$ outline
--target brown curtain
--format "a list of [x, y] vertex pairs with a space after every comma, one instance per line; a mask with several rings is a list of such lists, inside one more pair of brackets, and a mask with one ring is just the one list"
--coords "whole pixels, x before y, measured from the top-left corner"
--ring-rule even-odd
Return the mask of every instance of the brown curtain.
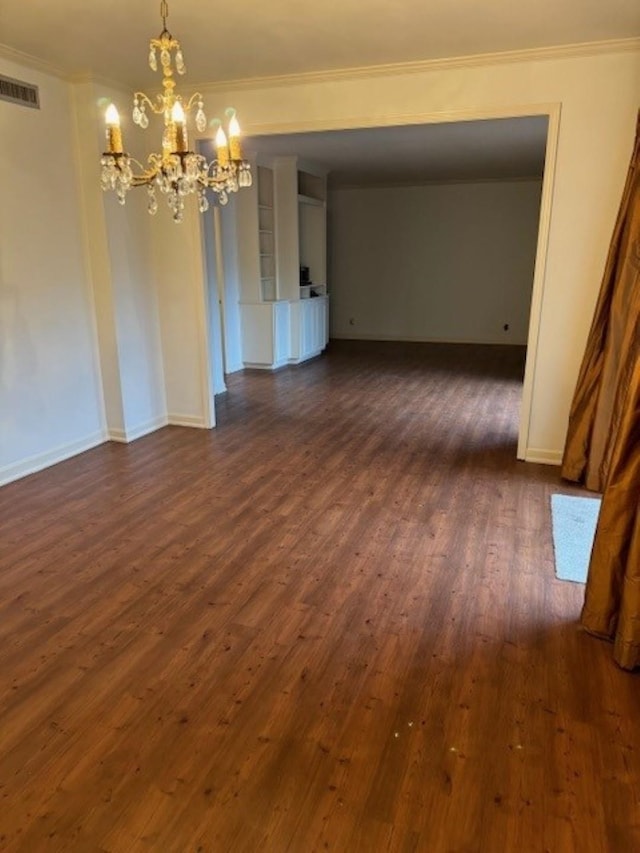
[[580, 373], [571, 411], [562, 474], [567, 479], [582, 483], [589, 489], [604, 492], [590, 563], [582, 619], [583, 626], [591, 633], [614, 640], [614, 657], [621, 666], [631, 669], [640, 664], [640, 117], [639, 113], [634, 151], [606, 266], [604, 278]]

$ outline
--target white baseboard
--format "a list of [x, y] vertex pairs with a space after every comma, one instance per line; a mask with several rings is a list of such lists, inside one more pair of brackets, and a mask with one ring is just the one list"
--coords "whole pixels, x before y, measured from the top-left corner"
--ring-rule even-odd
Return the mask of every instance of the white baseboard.
[[128, 443], [168, 425], [168, 416], [162, 415], [141, 424], [131, 429], [124, 430], [116, 429], [110, 429], [108, 433], [109, 440], [121, 443]]
[[186, 415], [175, 413], [169, 413], [167, 421], [168, 425], [175, 426], [181, 426], [206, 429], [210, 428], [203, 417], [197, 416]]
[[285, 359], [271, 364], [244, 362], [244, 369], [254, 369], [270, 371], [274, 371], [280, 369], [285, 366], [289, 364], [289, 359]]
[[453, 344], [471, 344], [497, 346], [498, 345], [521, 346], [526, 346], [526, 341], [523, 342], [511, 340], [497, 339], [493, 341], [476, 339], [457, 339], [419, 336], [409, 336], [378, 334], [361, 334], [353, 332], [341, 332], [331, 331], [331, 339], [340, 340], [353, 340], [390, 342], [430, 343]]
[[562, 462], [563, 455], [563, 451], [555, 450], [547, 450], [535, 448], [527, 448], [524, 457], [524, 461], [534, 463], [553, 465], [560, 466]]
[[302, 357], [289, 359], [288, 363], [292, 365], [298, 365], [303, 363], [314, 358], [319, 357], [322, 353], [324, 349], [318, 349], [318, 350], [306, 355]]
[[225, 375], [231, 374], [240, 371], [244, 369], [244, 364], [241, 362], [237, 362], [232, 364], [227, 364], [225, 367]]
[[95, 447], [107, 441], [108, 437], [105, 431], [99, 431], [77, 441], [62, 445], [44, 453], [38, 454], [0, 468], [0, 486], [37, 472]]

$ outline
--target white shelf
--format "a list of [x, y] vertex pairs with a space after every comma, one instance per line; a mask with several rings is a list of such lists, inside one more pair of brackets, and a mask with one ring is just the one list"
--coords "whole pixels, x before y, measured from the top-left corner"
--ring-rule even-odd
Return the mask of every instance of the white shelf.
[[301, 204], [323, 207], [326, 205], [324, 200], [300, 194], [298, 194], [298, 202]]
[[260, 273], [260, 294], [263, 301], [271, 302], [277, 300], [277, 276], [275, 260], [274, 207], [274, 177], [272, 169], [264, 166], [258, 166], [257, 171], [258, 232], [259, 241], [258, 254]]
[[275, 278], [271, 277], [261, 277], [261, 292], [262, 300], [266, 302], [273, 302], [277, 301], [277, 290]]

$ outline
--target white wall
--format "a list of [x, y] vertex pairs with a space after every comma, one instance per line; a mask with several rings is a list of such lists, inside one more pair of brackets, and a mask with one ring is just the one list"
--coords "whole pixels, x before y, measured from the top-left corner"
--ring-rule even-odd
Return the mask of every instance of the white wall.
[[168, 418], [170, 423], [204, 428], [210, 428], [215, 422], [210, 341], [209, 298], [205, 266], [205, 250], [202, 218], [194, 199], [187, 199], [183, 223], [174, 223], [163, 197], [159, 197], [159, 212], [153, 219], [150, 262], [157, 285]]
[[85, 266], [69, 85], [46, 75], [0, 59], [0, 72], [40, 86], [41, 110], [34, 110], [0, 101], [0, 393], [0, 482], [5, 482], [104, 441], [104, 421], [91, 292]]
[[118, 204], [114, 193], [103, 193], [99, 185], [99, 156], [105, 141], [103, 114], [107, 103], [113, 101], [120, 109], [126, 150], [144, 152], [145, 139], [141, 131], [132, 128], [128, 115], [130, 94], [84, 82], [73, 87], [77, 136], [77, 151], [83, 206], [87, 267], [94, 295], [108, 434], [110, 438], [121, 441], [131, 440], [166, 423], [166, 406], [162, 357], [160, 342], [158, 302], [151, 258], [151, 223], [146, 207], [147, 201], [145, 192], [129, 192], [124, 207]]
[[111, 192], [104, 199], [106, 214], [109, 254], [111, 261], [111, 280], [115, 298], [115, 315], [125, 431], [123, 438], [131, 439], [166, 423], [167, 412], [159, 322], [159, 308], [150, 247], [150, 230], [153, 226], [146, 208], [146, 195], [142, 193], [131, 193], [123, 210]]
[[[113, 99], [120, 111], [125, 151], [143, 162], [150, 151], [157, 147], [162, 125], [161, 119], [152, 119], [146, 132], [135, 127], [130, 119], [131, 91], [117, 91], [103, 84], [76, 84], [77, 118], [79, 129], [79, 155], [87, 223], [87, 240], [92, 280], [98, 306], [98, 323], [110, 438], [127, 441], [168, 423], [210, 427], [214, 419], [209, 367], [208, 296], [206, 291], [204, 245], [201, 219], [194, 197], [187, 200], [184, 224], [174, 223], [164, 196], [158, 193], [158, 211], [154, 217], [147, 212], [147, 192], [137, 188], [128, 193], [125, 206], [120, 206], [113, 193], [102, 193], [98, 180], [98, 159], [104, 143], [103, 113], [107, 103]], [[120, 395], [123, 421], [122, 429], [113, 426], [109, 401]]]
[[526, 344], [540, 211], [541, 181], [501, 182], [336, 190], [329, 195], [329, 213], [332, 267], [330, 276], [332, 333], [333, 337]]
[[[99, 158], [104, 138], [102, 119], [106, 100], [114, 99], [122, 110], [127, 146], [145, 156], [125, 114], [130, 95], [90, 83], [71, 85], [53, 77], [3, 60], [1, 72], [40, 85], [42, 110], [31, 110], [0, 102], [0, 178], [4, 191], [0, 211], [0, 482], [7, 482], [111, 438], [127, 442], [168, 422], [158, 292], [166, 293], [173, 266], [167, 262], [157, 271], [155, 234], [162, 231], [147, 214], [145, 193], [131, 193], [124, 208], [99, 188]], [[181, 256], [185, 250], [190, 263], [201, 264], [201, 245], [191, 246], [187, 234], [169, 230], [162, 241], [162, 251], [175, 258], [190, 285], [182, 290], [175, 330], [169, 322], [168, 339], [176, 342], [184, 325], [184, 302], [201, 304], [199, 292], [192, 297], [196, 279]], [[212, 416], [200, 382], [208, 360], [196, 361], [193, 379], [188, 376], [189, 360], [181, 355], [169, 363], [174, 399], [176, 387], [185, 389], [189, 422], [208, 425]], [[203, 341], [191, 326], [185, 335], [193, 345]], [[180, 344], [167, 352], [174, 358]]]
[[526, 366], [531, 389], [531, 409], [524, 426], [527, 458], [559, 462], [565, 439], [568, 413], [632, 148], [640, 93], [640, 51], [636, 43], [631, 50], [622, 45], [604, 52], [578, 49], [569, 53], [553, 50], [527, 53], [520, 58], [447, 61], [365, 71], [310, 75], [297, 79], [247, 83], [225, 91], [219, 86], [202, 88], [211, 114], [233, 102], [248, 133], [293, 132], [545, 113], [545, 105], [560, 105], [561, 117], [547, 252], [538, 259], [544, 263], [538, 327], [532, 331], [538, 343], [534, 360]]

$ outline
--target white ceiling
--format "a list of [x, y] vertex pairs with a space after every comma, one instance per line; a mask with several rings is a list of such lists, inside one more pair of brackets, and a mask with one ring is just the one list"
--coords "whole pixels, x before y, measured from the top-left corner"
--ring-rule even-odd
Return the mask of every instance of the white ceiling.
[[[240, 3], [204, 2], [200, 0], [170, 0], [169, 29], [181, 40], [191, 81], [198, 83], [459, 56], [640, 36], [640, 0], [538, 0], [529, 4], [505, 0], [321, 0], [246, 0]], [[152, 74], [146, 66], [148, 39], [160, 32], [159, 0], [105, 0], [101, 3], [84, 0], [0, 0], [0, 43], [49, 63], [69, 75], [91, 73], [133, 86], [146, 84]]]
[[330, 186], [375, 186], [461, 180], [465, 181], [541, 177], [543, 172], [547, 131], [547, 117], [531, 117], [322, 132], [248, 137], [245, 141], [245, 151], [268, 157], [295, 155], [324, 167], [329, 173]]

